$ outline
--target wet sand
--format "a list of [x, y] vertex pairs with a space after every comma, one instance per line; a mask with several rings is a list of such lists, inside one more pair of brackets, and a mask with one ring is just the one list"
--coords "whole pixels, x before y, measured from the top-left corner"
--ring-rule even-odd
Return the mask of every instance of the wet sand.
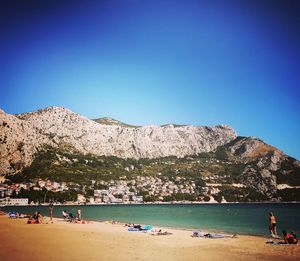
[[166, 230], [173, 235], [155, 236], [140, 232], [128, 232], [126, 227], [121, 224], [114, 225], [109, 223], [101, 222], [92, 222], [88, 224], [71, 224], [66, 222], [61, 219], [54, 219], [53, 224], [49, 223], [49, 219], [45, 218], [45, 224], [26, 224], [27, 219], [10, 219], [6, 216], [0, 216], [0, 256], [2, 261], [19, 260], [28, 260], [32, 261], [39, 260], [75, 260], [98, 260], [191, 260], [283, 260], [299, 260], [300, 252], [300, 244], [296, 245], [270, 245], [265, 243], [267, 239], [262, 237], [238, 235], [237, 238], [227, 238], [215, 239], [195, 238], [191, 237], [192, 231], [161, 228], [164, 232]]

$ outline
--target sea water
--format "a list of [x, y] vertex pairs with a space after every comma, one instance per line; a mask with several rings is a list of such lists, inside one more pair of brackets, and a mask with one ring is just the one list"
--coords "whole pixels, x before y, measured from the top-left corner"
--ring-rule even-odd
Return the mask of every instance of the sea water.
[[[163, 204], [159, 205], [155, 204], [147, 205], [96, 205], [66, 206], [60, 205], [54, 206], [53, 213], [54, 217], [62, 217], [62, 211], [65, 210], [69, 213], [76, 214], [78, 208], [81, 208], [82, 219], [97, 221], [113, 220], [123, 222], [139, 224], [148, 224], [156, 226], [160, 226], [195, 230], [223, 232], [254, 235], [269, 235], [268, 226], [268, 212], [273, 212], [276, 217], [278, 234], [281, 234], [281, 230], [294, 231], [300, 235], [300, 203], [250, 203], [246, 204], [240, 203], [232, 204]], [[39, 211], [44, 215], [49, 216], [49, 210], [47, 206], [30, 206], [26, 207], [16, 206], [4, 207], [4, 211], [17, 211], [20, 213], [34, 213], [34, 211]]]

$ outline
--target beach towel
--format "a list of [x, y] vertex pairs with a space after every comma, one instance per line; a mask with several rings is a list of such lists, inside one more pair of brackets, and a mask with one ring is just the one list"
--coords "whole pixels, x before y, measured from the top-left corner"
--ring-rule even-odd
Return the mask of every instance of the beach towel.
[[14, 211], [12, 211], [8, 213], [10, 219], [11, 218], [17, 218], [17, 213]]
[[223, 234], [218, 234], [212, 233], [214, 234], [208, 233], [203, 236], [206, 238], [221, 238], [230, 237], [232, 236], [221, 235]]
[[151, 235], [158, 236], [168, 235], [172, 235], [172, 233], [165, 231], [163, 232], [152, 232]]
[[276, 242], [272, 240], [268, 240], [267, 239], [266, 244], [275, 245], [290, 245], [284, 242]]
[[236, 236], [236, 234], [232, 235], [221, 234], [213, 233], [202, 233], [199, 231], [194, 231], [192, 235], [192, 237], [197, 237], [210, 238], [214, 239], [221, 238], [235, 238]]
[[142, 230], [149, 230], [153, 229], [153, 226], [149, 225], [144, 225], [146, 226], [142, 226]]
[[130, 227], [129, 226], [128, 231], [132, 231], [130, 232], [135, 231], [140, 231], [140, 229], [132, 227]]

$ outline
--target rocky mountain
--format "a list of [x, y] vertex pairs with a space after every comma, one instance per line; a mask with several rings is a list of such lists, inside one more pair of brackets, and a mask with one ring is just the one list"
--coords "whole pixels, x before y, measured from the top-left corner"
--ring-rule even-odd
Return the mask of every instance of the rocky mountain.
[[[128, 184], [134, 184], [145, 175], [149, 181], [145, 188], [131, 187], [136, 193], [145, 193], [150, 201], [163, 195], [165, 200], [169, 200], [181, 198], [188, 194], [195, 198], [215, 197], [219, 202], [223, 199], [230, 201], [291, 201], [300, 200], [300, 163], [274, 147], [256, 138], [250, 137], [239, 137], [231, 127], [224, 125], [210, 127], [202, 126], [172, 125], [136, 127], [110, 118], [103, 118], [92, 120], [61, 107], [50, 107], [45, 109], [23, 114], [13, 115], [0, 111], [0, 174], [5, 176], [13, 182], [17, 180], [30, 181], [41, 179], [59, 180], [65, 182], [82, 185], [82, 188], [90, 187], [89, 192], [93, 189], [90, 185], [92, 178], [102, 186], [111, 180], [127, 179]], [[176, 191], [170, 191], [173, 187], [178, 187], [179, 195]], [[156, 192], [151, 191], [155, 187]]]
[[[280, 190], [288, 189], [299, 189], [297, 198], [300, 200], [300, 162], [286, 155], [282, 152], [274, 147], [267, 144], [259, 139], [248, 137], [238, 137], [238, 138], [222, 147], [224, 154], [221, 158], [241, 163], [243, 167], [238, 175], [238, 182], [249, 188], [252, 188], [266, 195], [270, 199], [280, 197]], [[290, 200], [294, 197], [291, 194]]]
[[30, 165], [36, 152], [46, 146], [58, 148], [65, 148], [85, 154], [112, 156], [123, 158], [155, 158], [171, 156], [183, 157], [187, 155], [192, 155], [215, 150], [218, 146], [223, 145], [235, 139], [237, 135], [235, 131], [229, 126], [221, 125], [212, 127], [180, 126], [168, 125], [164, 126], [126, 127], [118, 122], [111, 119], [104, 121], [94, 121], [61, 107], [50, 107], [45, 109], [40, 110], [29, 113], [14, 115], [7, 114], [1, 111], [0, 118], [0, 148], [1, 152], [0, 167], [0, 174], [13, 173], [18, 173], [25, 167]]

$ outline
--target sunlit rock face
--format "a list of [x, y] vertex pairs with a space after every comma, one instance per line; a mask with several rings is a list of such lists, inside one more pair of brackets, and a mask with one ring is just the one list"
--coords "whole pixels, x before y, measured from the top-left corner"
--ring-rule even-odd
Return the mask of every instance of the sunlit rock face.
[[128, 127], [126, 125], [111, 119], [107, 125], [105, 122], [100, 123], [61, 107], [51, 107], [44, 109], [28, 113], [13, 115], [7, 114], [1, 110], [0, 115], [0, 150], [1, 154], [0, 165], [0, 174], [17, 173], [32, 162], [35, 152], [41, 148], [46, 146], [67, 148], [78, 151], [84, 154], [90, 153], [96, 155], [115, 156], [123, 158], [154, 158], [168, 156], [172, 156], [183, 157], [187, 155], [192, 155], [215, 150], [218, 146], [223, 145], [235, 139], [237, 136], [236, 132], [231, 127], [224, 125], [220, 125], [211, 127], [203, 126], [175, 126], [171, 124], [162, 126]]

